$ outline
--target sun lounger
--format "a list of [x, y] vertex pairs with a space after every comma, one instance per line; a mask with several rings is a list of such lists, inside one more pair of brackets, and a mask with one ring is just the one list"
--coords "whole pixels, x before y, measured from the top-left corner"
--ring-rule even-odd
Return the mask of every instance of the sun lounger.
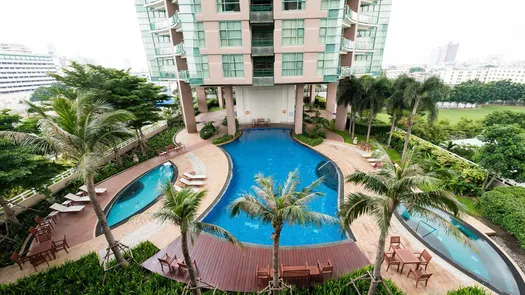
[[200, 175], [192, 174], [188, 172], [184, 172], [183, 175], [185, 177], [190, 180], [201, 180], [206, 179], [206, 175]]
[[184, 184], [186, 185], [193, 186], [200, 186], [204, 185], [204, 182], [199, 180], [191, 180], [191, 181], [184, 178], [180, 178], [179, 181]]
[[70, 200], [74, 202], [90, 202], [90, 200], [89, 196], [83, 196], [81, 197], [70, 193], [66, 195], [65, 198]]
[[[174, 183], [174, 187], [177, 192], [179, 192], [183, 190], [183, 187], [179, 186], [175, 184]], [[200, 190], [196, 188], [191, 188], [192, 191], [197, 192]]]
[[380, 160], [373, 158], [367, 158], [367, 161], [370, 162], [377, 162]]
[[54, 204], [50, 206], [50, 208], [57, 211], [61, 213], [74, 213], [82, 211], [85, 207], [86, 206], [71, 206], [67, 207], [57, 203], [54, 203]]
[[[107, 188], [95, 188], [96, 195], [97, 194], [105, 194], [107, 192]], [[79, 188], [79, 189], [87, 193], [87, 187], [88, 186], [84, 185]]]

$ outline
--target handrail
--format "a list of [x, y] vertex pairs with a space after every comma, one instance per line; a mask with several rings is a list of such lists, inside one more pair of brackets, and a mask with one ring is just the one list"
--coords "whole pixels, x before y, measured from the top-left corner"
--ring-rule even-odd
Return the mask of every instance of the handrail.
[[271, 4], [250, 4], [250, 11], [253, 12], [266, 12], [273, 11], [273, 5]]
[[343, 17], [353, 21], [357, 21], [357, 13], [350, 8], [349, 5], [345, 5], [344, 9], [344, 13]]
[[274, 69], [254, 69], [253, 72], [253, 76], [256, 77], [273, 77], [274, 75]]
[[267, 47], [272, 46], [274, 45], [274, 41], [273, 38], [252, 38], [252, 47]]

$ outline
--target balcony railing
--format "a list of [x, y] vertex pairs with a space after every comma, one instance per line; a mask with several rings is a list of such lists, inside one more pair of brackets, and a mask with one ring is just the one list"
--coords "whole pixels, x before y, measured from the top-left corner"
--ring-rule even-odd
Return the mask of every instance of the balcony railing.
[[252, 38], [252, 47], [267, 47], [272, 46], [274, 45], [274, 41], [273, 38]]
[[190, 77], [189, 72], [188, 70], [182, 70], [184, 71], [179, 71], [179, 80], [186, 81], [184, 82], [189, 82]]
[[177, 26], [181, 24], [181, 21], [179, 15], [179, 11], [176, 11], [174, 15], [170, 18], [171, 25], [172, 27]]
[[165, 47], [155, 48], [155, 55], [159, 56], [160, 55], [172, 55], [173, 53], [173, 47], [169, 46], [170, 47]]
[[344, 51], [351, 51], [355, 49], [355, 42], [352, 41], [343, 37], [341, 41], [341, 50]]
[[159, 76], [161, 77], [159, 78], [166, 79], [175, 79], [176, 77], [176, 73], [174, 72], [167, 72], [161, 71]]
[[253, 74], [254, 77], [273, 77], [274, 75], [274, 69], [270, 69], [266, 68], [267, 69], [254, 69]]
[[250, 7], [250, 11], [253, 12], [264, 12], [273, 11], [273, 5], [271, 4], [251, 4]]
[[343, 18], [344, 17], [347, 21], [348, 20], [352, 22], [357, 22], [357, 13], [350, 9], [351, 8], [347, 5], [345, 5], [344, 14]]
[[175, 55], [179, 56], [184, 55], [186, 54], [185, 47], [183, 42], [180, 43], [176, 45], [175, 46]]
[[153, 32], [154, 31], [165, 29], [168, 27], [168, 20], [166, 19], [167, 20], [163, 20], [152, 23], [150, 23], [150, 28]]
[[355, 49], [358, 50], [373, 50], [374, 48], [374, 44], [373, 42], [363, 41], [359, 41], [359, 40], [355, 42]]
[[370, 24], [375, 24], [377, 23], [377, 19], [376, 17], [364, 14], [361, 13], [359, 16], [359, 23]]
[[370, 72], [370, 67], [363, 66], [365, 67], [341, 67], [340, 70], [340, 78], [350, 77], [352, 75], [356, 75], [369, 74]]

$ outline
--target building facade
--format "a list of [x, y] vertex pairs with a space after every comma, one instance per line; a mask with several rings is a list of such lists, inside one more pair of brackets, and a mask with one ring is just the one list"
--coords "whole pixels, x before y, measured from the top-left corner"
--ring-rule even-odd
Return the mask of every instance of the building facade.
[[[207, 111], [204, 87], [219, 87], [219, 103], [225, 102], [229, 122], [234, 122], [236, 117], [242, 125], [259, 118], [269, 119], [273, 123], [295, 123], [297, 133], [302, 133], [302, 112], [303, 92], [305, 85], [327, 84], [327, 110], [336, 111], [335, 94], [338, 80], [353, 75], [380, 75], [392, 0], [183, 0], [136, 0], [136, 9], [148, 64], [152, 81], [168, 81], [176, 84], [188, 132], [196, 132], [193, 104], [192, 88], [195, 88], [200, 112]], [[346, 109], [342, 106], [337, 112], [336, 125], [343, 128], [346, 121]], [[230, 133], [235, 132], [234, 123], [228, 123]], [[234, 92], [236, 101], [235, 112], [233, 102]]]
[[525, 67], [504, 67], [482, 68], [454, 68], [450, 67], [439, 72], [439, 76], [446, 84], [455, 85], [471, 80], [478, 80], [482, 82], [487, 82], [505, 80], [510, 80], [516, 83], [525, 83]]

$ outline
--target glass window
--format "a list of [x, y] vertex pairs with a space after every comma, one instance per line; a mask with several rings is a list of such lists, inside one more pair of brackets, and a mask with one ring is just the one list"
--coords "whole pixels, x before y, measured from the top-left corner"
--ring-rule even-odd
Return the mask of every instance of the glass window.
[[197, 77], [205, 78], [209, 78], [209, 69], [208, 56], [206, 55], [202, 55], [198, 56], [195, 56], [195, 66], [197, 73]]
[[319, 44], [335, 44], [340, 42], [341, 34], [341, 27], [338, 26], [338, 20], [336, 19], [331, 19], [323, 18], [320, 23], [319, 38]]
[[243, 55], [241, 54], [238, 54], [234, 55], [222, 55], [223, 76], [226, 78], [244, 77], [244, 66]]
[[304, 19], [293, 19], [291, 20], [282, 20], [282, 46], [291, 45], [304, 45]]
[[204, 27], [203, 22], [197, 22], [195, 25], [195, 46], [200, 47], [206, 47], [205, 36]]
[[233, 46], [242, 46], [242, 26], [241, 21], [219, 21], [219, 30], [220, 42], [221, 46], [226, 46], [224, 47]]
[[342, 4], [340, 0], [321, 0], [321, 8], [322, 10], [333, 9], [338, 9], [342, 8]]
[[220, 12], [240, 12], [240, 0], [217, 0], [217, 11]]
[[339, 64], [339, 53], [337, 52], [319, 52], [318, 54], [317, 67], [317, 76], [330, 75], [337, 75], [338, 68]]
[[303, 74], [303, 53], [283, 53], [282, 56], [282, 76], [302, 76]]
[[306, 0], [283, 0], [283, 4], [282, 6], [284, 11], [289, 10], [305, 10], [305, 4]]
[[202, 13], [202, 5], [201, 0], [195, 0], [191, 1], [191, 6], [192, 12], [198, 14]]

